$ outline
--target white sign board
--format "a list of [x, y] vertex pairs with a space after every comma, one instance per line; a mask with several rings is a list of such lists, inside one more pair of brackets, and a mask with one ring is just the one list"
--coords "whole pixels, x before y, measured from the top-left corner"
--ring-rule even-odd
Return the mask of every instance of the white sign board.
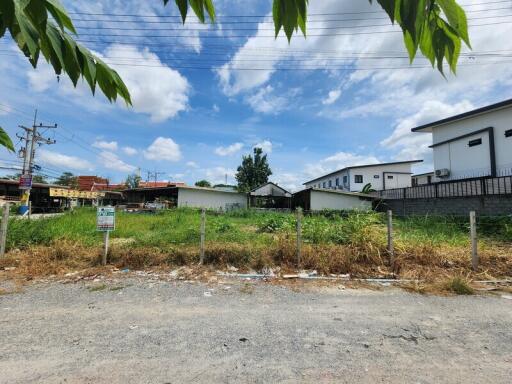
[[105, 232], [107, 231], [111, 231], [115, 230], [115, 207], [98, 207], [97, 212], [97, 230]]

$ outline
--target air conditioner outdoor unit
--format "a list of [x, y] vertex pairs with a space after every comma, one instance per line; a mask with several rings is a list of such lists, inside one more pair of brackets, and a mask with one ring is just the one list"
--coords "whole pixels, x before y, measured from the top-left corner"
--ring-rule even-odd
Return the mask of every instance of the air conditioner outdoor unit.
[[450, 170], [445, 168], [444, 169], [440, 169], [435, 171], [435, 175], [440, 178], [447, 177], [450, 175]]

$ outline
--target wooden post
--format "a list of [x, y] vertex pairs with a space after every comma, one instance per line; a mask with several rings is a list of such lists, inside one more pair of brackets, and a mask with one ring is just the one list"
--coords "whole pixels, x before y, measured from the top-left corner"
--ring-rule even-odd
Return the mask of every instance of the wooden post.
[[301, 260], [302, 236], [302, 208], [298, 206], [296, 217], [297, 215], [296, 221], [297, 241], [297, 265], [300, 269]]
[[109, 235], [110, 231], [105, 231], [103, 232], [104, 238], [104, 247], [102, 260], [102, 264], [104, 267], [107, 263], [107, 259], [109, 244]]
[[479, 260], [477, 239], [476, 216], [476, 212], [471, 210], [470, 215], [470, 232], [472, 251], [472, 268], [475, 272], [478, 268]]
[[32, 203], [29, 199], [28, 206], [28, 218], [30, 221], [31, 217], [31, 211], [32, 207]]
[[392, 211], [388, 209], [387, 214], [387, 248], [390, 258], [390, 265], [394, 270], [395, 262], [394, 246], [393, 241], [393, 220]]
[[5, 255], [6, 243], [8, 225], [9, 217], [10, 206], [9, 203], [5, 203], [3, 207], [2, 218], [0, 225], [0, 257], [3, 257]]
[[206, 220], [206, 212], [205, 208], [202, 208], [201, 213], [200, 235], [200, 262], [201, 266], [204, 262], [205, 250], [205, 240]]

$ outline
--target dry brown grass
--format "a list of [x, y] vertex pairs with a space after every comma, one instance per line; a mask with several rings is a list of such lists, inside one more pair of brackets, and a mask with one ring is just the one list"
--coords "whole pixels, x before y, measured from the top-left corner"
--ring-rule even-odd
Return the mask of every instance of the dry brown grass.
[[[400, 278], [426, 281], [430, 284], [458, 276], [467, 276], [467, 279], [489, 279], [512, 276], [512, 255], [509, 247], [490, 245], [480, 251], [481, 266], [478, 273], [471, 272], [470, 254], [468, 250], [462, 247], [425, 245], [419, 246], [406, 246], [399, 244], [396, 249], [396, 264], [393, 272], [389, 263], [389, 258], [383, 244], [375, 245], [370, 242], [361, 242], [356, 244], [342, 245], [303, 245], [300, 269], [314, 269], [323, 274], [350, 274], [355, 277], [391, 277], [395, 271]], [[41, 246], [10, 252], [6, 258], [0, 260], [0, 269], [7, 267], [17, 267], [14, 271], [2, 272], [3, 277], [28, 279], [52, 275], [63, 275], [69, 272], [80, 271], [84, 274], [105, 271], [100, 267], [101, 247], [87, 247], [78, 243], [67, 241], [58, 241], [49, 246]], [[279, 266], [283, 272], [297, 270], [297, 257], [295, 240], [287, 236], [276, 237], [272, 245], [248, 247], [237, 243], [208, 243], [205, 252], [205, 263], [216, 268], [221, 268], [232, 265], [244, 270], [262, 270], [263, 268]], [[189, 245], [175, 246], [166, 249], [154, 247], [137, 248], [123, 243], [112, 246], [109, 255], [109, 264], [119, 268], [129, 268], [133, 270], [160, 267], [172, 267], [197, 264], [199, 257], [198, 247]], [[419, 292], [425, 289], [420, 285], [406, 288]]]

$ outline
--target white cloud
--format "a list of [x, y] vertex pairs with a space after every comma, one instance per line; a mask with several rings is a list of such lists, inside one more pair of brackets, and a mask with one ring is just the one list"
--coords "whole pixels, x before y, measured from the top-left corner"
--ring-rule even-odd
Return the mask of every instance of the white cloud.
[[0, 105], [0, 116], [6, 115], [12, 112], [12, 107], [4, 103], [5, 104]]
[[230, 145], [226, 147], [222, 147], [222, 146], [216, 148], [214, 152], [219, 156], [228, 156], [233, 155], [240, 151], [244, 146], [244, 144], [239, 142]]
[[149, 160], [161, 161], [162, 160], [174, 162], [181, 160], [182, 156], [181, 152], [180, 147], [173, 139], [169, 138], [162, 137], [158, 137], [144, 152], [144, 157]]
[[214, 104], [212, 108], [213, 112], [217, 113], [221, 110], [220, 109], [217, 104]]
[[[120, 75], [130, 91], [133, 106], [128, 109], [140, 113], [148, 114], [153, 122], [161, 122], [174, 117], [180, 112], [187, 110], [191, 88], [187, 79], [178, 72], [160, 61], [159, 57], [147, 48], [140, 50], [136, 46], [122, 45], [111, 45], [103, 53], [95, 52], [98, 56], [108, 62], [108, 57], [116, 57], [116, 64], [110, 64]], [[85, 82], [79, 81], [76, 90], [67, 76], [60, 76], [59, 83], [52, 68], [47, 64], [41, 63], [36, 70], [29, 70], [27, 74], [31, 88], [34, 92], [45, 92], [54, 88], [64, 96], [72, 95], [71, 101], [91, 109], [99, 110], [110, 108], [109, 104], [105, 102], [103, 98], [92, 98], [88, 87]], [[124, 101], [120, 101], [116, 104], [124, 106]], [[136, 65], [123, 65], [132, 63], [136, 61]], [[126, 62], [127, 58], [131, 61]]]
[[106, 151], [100, 152], [99, 160], [104, 168], [120, 172], [127, 172], [127, 173], [135, 171], [137, 169], [135, 166], [128, 164], [123, 161], [114, 153]]
[[188, 161], [186, 164], [187, 167], [195, 169], [199, 168], [199, 166], [196, 162], [192, 161]]
[[322, 104], [326, 105], [330, 105], [337, 101], [340, 98], [341, 94], [341, 90], [339, 89], [335, 90], [331, 90], [328, 94], [327, 98], [325, 98], [322, 102]]
[[298, 191], [302, 188], [299, 176], [293, 173], [290, 173], [279, 171], [272, 176], [272, 181], [283, 188], [291, 192]]
[[269, 85], [262, 88], [252, 95], [251, 95], [246, 98], [246, 102], [257, 112], [268, 114], [276, 114], [284, 110], [288, 106], [288, 101], [286, 97], [280, 96], [275, 95], [274, 88]]
[[233, 182], [235, 175], [235, 171], [224, 167], [218, 166], [219, 167], [210, 168], [205, 170], [206, 179], [213, 184], [224, 184], [226, 180], [226, 174], [228, 179], [228, 183]]
[[253, 148], [260, 148], [262, 149], [264, 153], [271, 153], [273, 149], [273, 144], [272, 142], [268, 140], [265, 140], [256, 144], [255, 144]]
[[314, 164], [307, 164], [305, 168], [305, 174], [310, 177], [318, 177], [324, 174], [340, 169], [351, 166], [381, 163], [379, 159], [371, 155], [362, 155], [346, 152], [337, 152], [337, 153], [323, 159], [319, 162]]
[[123, 146], [123, 151], [126, 155], [131, 156], [133, 156], [137, 154], [138, 152], [138, 150], [132, 147], [126, 146], [124, 148]]
[[61, 168], [65, 170], [69, 169], [79, 171], [90, 171], [94, 169], [93, 165], [88, 161], [78, 157], [66, 155], [59, 153], [43, 149], [39, 149], [36, 156], [39, 162], [45, 165], [53, 166]]
[[105, 56], [116, 57], [129, 57], [131, 61], [137, 62], [137, 66], [120, 66], [112, 65], [119, 73], [130, 91], [135, 112], [148, 113], [154, 122], [161, 122], [176, 116], [180, 112], [186, 110], [188, 106], [190, 87], [188, 80], [177, 71], [162, 63], [157, 55], [151, 52], [146, 48], [140, 52], [136, 47], [113, 45], [105, 51]]
[[43, 64], [38, 66], [37, 70], [31, 70], [27, 73], [29, 84], [33, 91], [38, 92], [43, 92], [47, 90], [51, 87], [52, 83], [57, 84], [57, 77], [53, 69], [50, 65], [45, 65]]
[[93, 143], [92, 146], [101, 149], [111, 151], [117, 151], [118, 147], [118, 143], [115, 141], [108, 142], [106, 141], [97, 141]]
[[438, 101], [429, 101], [425, 103], [419, 111], [407, 117], [401, 118], [396, 121], [396, 125], [392, 134], [380, 143], [381, 146], [389, 149], [400, 150], [395, 157], [396, 160], [405, 160], [422, 159], [426, 157], [426, 161], [423, 165], [426, 167], [432, 156], [431, 150], [428, 146], [432, 144], [432, 135], [428, 133], [412, 133], [411, 129], [420, 125], [430, 122], [436, 121], [450, 116], [455, 115], [474, 109], [473, 104], [466, 100], [454, 104], [448, 104]]

